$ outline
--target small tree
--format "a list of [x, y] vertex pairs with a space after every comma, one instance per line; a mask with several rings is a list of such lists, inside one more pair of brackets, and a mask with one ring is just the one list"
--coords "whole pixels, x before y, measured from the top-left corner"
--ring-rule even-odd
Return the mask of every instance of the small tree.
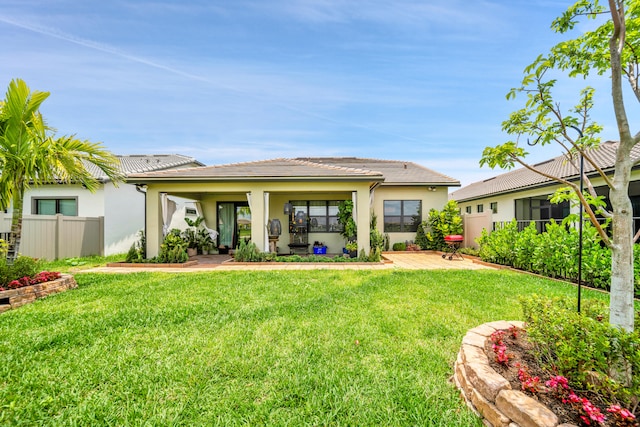
[[[528, 169], [567, 186], [555, 199], [575, 197], [581, 204], [603, 241], [612, 251], [612, 271], [610, 301], [610, 323], [630, 331], [634, 329], [634, 306], [633, 243], [638, 237], [633, 235], [633, 209], [628, 193], [631, 169], [635, 164], [631, 157], [631, 151], [640, 141], [640, 133], [632, 134], [627, 116], [623, 95], [622, 80], [626, 79], [636, 97], [636, 102], [640, 102], [639, 74], [640, 70], [640, 2], [633, 0], [608, 0], [607, 7], [602, 6], [598, 0], [579, 0], [551, 25], [555, 32], [564, 33], [574, 28], [580, 17], [594, 18], [599, 15], [608, 15], [609, 19], [594, 30], [586, 32], [574, 39], [561, 42], [546, 55], [540, 55], [525, 71], [521, 86], [513, 89], [506, 96], [510, 100], [520, 93], [526, 94], [525, 106], [511, 114], [501, 127], [516, 138], [503, 144], [485, 149], [480, 164], [492, 167], [512, 168], [517, 162]], [[566, 71], [570, 77], [579, 76], [586, 78], [593, 72], [599, 74], [611, 73], [612, 100], [619, 135], [614, 174], [610, 176], [600, 169], [591, 154], [590, 149], [598, 146], [601, 127], [591, 119], [590, 114], [593, 104], [594, 89], [588, 87], [582, 90], [575, 107], [567, 111], [554, 101], [552, 93], [557, 81], [547, 76], [551, 70]], [[579, 174], [579, 157], [583, 157], [585, 164], [590, 165], [602, 179], [609, 189], [610, 211], [606, 210], [585, 173], [582, 177], [587, 189], [583, 194], [574, 182], [541, 170], [526, 162], [527, 151], [518, 144], [523, 136], [543, 145], [557, 143], [563, 151], [567, 160]], [[611, 219], [612, 237], [608, 236], [596, 219], [597, 212]]]
[[118, 169], [118, 159], [99, 144], [79, 140], [72, 136], [54, 138], [53, 131], [45, 122], [39, 110], [40, 106], [49, 95], [49, 92], [31, 91], [23, 80], [17, 79], [10, 82], [5, 98], [0, 104], [0, 207], [4, 208], [13, 207], [11, 236], [7, 258], [11, 263], [18, 254], [22, 228], [23, 201], [25, 192], [29, 187], [52, 183], [78, 183], [93, 192], [98, 188], [99, 183], [86, 168], [86, 163], [94, 164], [116, 184], [123, 178]]

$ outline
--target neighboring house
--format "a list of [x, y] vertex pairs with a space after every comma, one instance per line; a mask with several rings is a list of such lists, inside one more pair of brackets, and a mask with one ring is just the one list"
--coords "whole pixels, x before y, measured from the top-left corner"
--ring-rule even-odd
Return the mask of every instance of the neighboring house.
[[[101, 184], [96, 192], [92, 193], [79, 184], [54, 184], [38, 186], [25, 191], [23, 216], [52, 215], [60, 214], [64, 216], [85, 217], [104, 217], [104, 255], [126, 252], [138, 238], [138, 232], [144, 228], [145, 205], [145, 194], [137, 190], [134, 184], [120, 182], [116, 188], [96, 165], [88, 164], [87, 168]], [[120, 162], [119, 168], [126, 177], [133, 173], [137, 173], [194, 167], [204, 165], [193, 158], [175, 154], [169, 155], [116, 155]], [[1, 224], [2, 231], [10, 231], [11, 211], [9, 210]], [[30, 237], [23, 235], [23, 244]], [[23, 252], [26, 256], [31, 254]]]
[[[558, 189], [565, 186], [525, 168], [520, 168], [465, 186], [450, 194], [450, 198], [457, 202], [462, 215], [472, 215], [485, 214], [490, 215], [492, 224], [517, 219], [522, 227], [527, 226], [532, 221], [537, 222], [539, 231], [544, 230], [544, 224], [551, 219], [560, 221], [572, 211], [577, 212], [577, 207], [570, 207], [569, 203], [552, 204], [548, 198]], [[575, 166], [562, 156], [532, 165], [547, 174], [557, 176], [571, 182], [579, 183], [579, 159], [576, 158]], [[596, 149], [590, 150], [588, 154], [604, 172], [612, 177], [614, 170], [615, 157], [618, 143], [609, 141], [603, 143]], [[636, 220], [636, 231], [640, 225], [640, 168], [637, 164], [632, 171], [629, 192]], [[590, 179], [598, 195], [608, 197], [608, 189], [593, 167], [585, 161], [585, 172]], [[640, 147], [635, 147], [632, 151], [632, 155], [636, 161], [640, 160]]]
[[[355, 204], [354, 218], [357, 225], [357, 238], [359, 249], [369, 251], [369, 229], [371, 214], [377, 215], [377, 226], [380, 231], [389, 235], [391, 243], [415, 239], [417, 227], [432, 208], [441, 209], [448, 200], [448, 187], [459, 186], [459, 181], [411, 162], [344, 157], [286, 158], [130, 175], [130, 182], [145, 186], [147, 196], [146, 225], [148, 257], [157, 255], [165, 227], [161, 201], [163, 194], [194, 200], [208, 227], [218, 232], [218, 245], [233, 248], [241, 238], [249, 238], [263, 251], [269, 250], [269, 238], [267, 228], [270, 220], [278, 220], [282, 226], [282, 233], [275, 244], [281, 254], [297, 250], [310, 251], [315, 241], [324, 243], [329, 253], [340, 253], [345, 243], [337, 221], [338, 205], [342, 200], [353, 200]], [[304, 225], [301, 232], [300, 223]]]

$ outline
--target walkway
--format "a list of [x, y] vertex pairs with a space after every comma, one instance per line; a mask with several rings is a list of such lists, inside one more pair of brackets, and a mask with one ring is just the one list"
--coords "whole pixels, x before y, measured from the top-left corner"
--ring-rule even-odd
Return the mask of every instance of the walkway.
[[471, 258], [446, 260], [438, 252], [384, 252], [383, 256], [387, 261], [383, 263], [262, 263], [239, 263], [231, 262], [231, 257], [222, 255], [204, 256], [194, 257], [198, 260], [198, 264], [192, 267], [180, 268], [173, 267], [161, 268], [155, 267], [151, 268], [137, 267], [100, 267], [79, 271], [80, 272], [123, 273], [146, 271], [169, 272], [183, 273], [190, 272], [221, 271], [244, 271], [248, 270], [257, 271], [290, 270], [383, 270], [396, 268], [413, 270], [450, 269], [474, 270], [481, 269], [491, 269], [492, 267], [473, 262]]

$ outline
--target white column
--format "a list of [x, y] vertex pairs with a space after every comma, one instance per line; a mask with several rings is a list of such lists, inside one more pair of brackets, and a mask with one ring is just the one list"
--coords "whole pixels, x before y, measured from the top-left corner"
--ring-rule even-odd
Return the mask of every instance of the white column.
[[263, 251], [268, 252], [269, 250], [268, 226], [269, 226], [269, 193], [265, 191], [264, 196], [264, 246]]
[[357, 232], [358, 252], [363, 249], [368, 256], [370, 249], [369, 216], [369, 209], [367, 209], [369, 202], [369, 190], [367, 185], [365, 187], [357, 191], [355, 199], [357, 203], [354, 203], [354, 214], [357, 226]]
[[148, 185], [146, 193], [146, 235], [147, 257], [150, 258], [157, 256], [162, 242], [163, 231], [162, 222], [162, 215], [160, 201], [160, 195], [159, 190]]

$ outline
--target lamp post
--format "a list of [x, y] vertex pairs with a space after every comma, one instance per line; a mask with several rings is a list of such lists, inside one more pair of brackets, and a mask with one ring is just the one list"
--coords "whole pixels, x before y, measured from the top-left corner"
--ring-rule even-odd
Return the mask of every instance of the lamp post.
[[[579, 233], [578, 256], [578, 291], [577, 312], [581, 313], [581, 293], [582, 271], [582, 252], [583, 246], [582, 242], [583, 234], [583, 207], [582, 202], [579, 203]], [[580, 194], [583, 194], [583, 190], [584, 158], [581, 151], [580, 155], [579, 188]], [[578, 132], [580, 139], [584, 136], [582, 131], [577, 127], [573, 125], [567, 125]], [[539, 137], [532, 143], [527, 140], [528, 145], [533, 146], [537, 144], [541, 137]]]

